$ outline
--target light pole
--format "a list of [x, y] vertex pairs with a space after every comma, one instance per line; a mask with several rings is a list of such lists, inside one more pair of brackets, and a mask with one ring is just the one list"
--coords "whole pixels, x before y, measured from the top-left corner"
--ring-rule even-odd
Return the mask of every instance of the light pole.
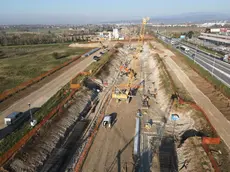
[[[217, 58], [213, 57], [213, 61], [212, 72], [212, 77], [213, 75], [215, 63], [215, 59]], [[215, 55], [216, 57], [216, 52]]]
[[196, 44], [195, 54], [194, 59], [194, 63], [196, 63], [196, 60], [195, 59], [197, 55], [197, 48], [198, 46]]
[[32, 104], [28, 103], [30, 115], [31, 121], [33, 121], [33, 119], [31, 111], [31, 105]]

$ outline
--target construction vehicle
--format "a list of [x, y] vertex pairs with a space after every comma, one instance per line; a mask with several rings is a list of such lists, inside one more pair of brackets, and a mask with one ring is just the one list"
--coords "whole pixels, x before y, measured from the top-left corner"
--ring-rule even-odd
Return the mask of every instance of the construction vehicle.
[[[132, 96], [133, 98], [133, 90], [135, 89], [137, 89], [132, 87], [132, 82], [133, 84], [134, 79], [136, 79], [136, 72], [134, 71], [135, 67], [135, 61], [132, 64], [131, 62], [132, 66], [129, 70], [126, 69], [128, 68], [124, 69], [128, 71], [128, 73], [127, 71], [129, 77], [127, 87], [125, 88], [119, 88], [119, 86], [115, 86], [115, 87], [112, 94], [112, 98], [115, 98], [116, 100], [116, 102], [118, 102], [122, 100], [124, 100], [128, 103], [130, 102], [131, 98]], [[135, 60], [137, 60], [140, 52], [140, 50], [142, 47], [144, 42], [145, 26], [146, 25], [149, 18], [143, 18], [142, 23], [142, 24], [139, 37], [138, 44], [140, 44], [136, 50], [136, 54], [134, 56], [133, 60]]]
[[103, 125], [106, 129], [107, 125], [110, 129], [112, 125], [112, 117], [109, 115], [108, 115], [104, 117], [103, 121]]

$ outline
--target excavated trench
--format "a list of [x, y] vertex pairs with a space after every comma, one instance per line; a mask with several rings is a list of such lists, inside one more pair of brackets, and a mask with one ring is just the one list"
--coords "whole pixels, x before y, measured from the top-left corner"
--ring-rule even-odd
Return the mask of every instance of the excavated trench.
[[[152, 121], [153, 124], [151, 129], [147, 130], [144, 129], [144, 138], [143, 142], [144, 150], [141, 158], [150, 160], [148, 165], [145, 160], [144, 167], [143, 167], [145, 171], [171, 171], [172, 169], [175, 171], [203, 171], [207, 170], [213, 171], [210, 161], [201, 144], [201, 137], [210, 135], [211, 128], [203, 115], [193, 109], [189, 106], [183, 105], [172, 104], [169, 98], [174, 99], [173, 93], [174, 93], [172, 86], [167, 75], [168, 75], [164, 68], [158, 63], [160, 63], [158, 59], [155, 55], [156, 51], [150, 49], [150, 56], [153, 58], [144, 59], [149, 65], [149, 67], [144, 69], [148, 78], [146, 81], [146, 89], [152, 90], [157, 89], [156, 99], [149, 100], [154, 102], [150, 103], [150, 108], [147, 112], [147, 117], [144, 121]], [[180, 118], [177, 122], [171, 120], [171, 114], [178, 114]], [[180, 87], [175, 78], [173, 78], [177, 87]], [[188, 162], [188, 168], [183, 167]], [[179, 89], [184, 90], [184, 87]]]
[[[13, 172], [30, 171], [28, 172], [37, 171], [64, 171], [68, 169], [72, 171], [71, 167], [73, 167], [75, 163], [72, 157], [76, 157], [81, 152], [82, 148], [81, 144], [86, 140], [80, 140], [80, 139], [84, 131], [90, 122], [91, 119], [87, 119], [88, 113], [91, 109], [92, 105], [92, 101], [97, 101], [102, 93], [98, 93], [99, 89], [101, 92], [104, 86], [104, 90], [116, 79], [114, 75], [119, 70], [119, 66], [126, 57], [122, 54], [118, 52], [100, 71], [96, 76], [96, 83], [94, 80], [88, 79], [84, 81], [85, 87], [76, 93], [71, 101], [72, 105], [61, 114], [57, 115], [40, 130], [19, 152], [15, 155], [13, 159], [8, 162], [4, 167], [6, 169]], [[121, 47], [118, 51], [122, 51]]]

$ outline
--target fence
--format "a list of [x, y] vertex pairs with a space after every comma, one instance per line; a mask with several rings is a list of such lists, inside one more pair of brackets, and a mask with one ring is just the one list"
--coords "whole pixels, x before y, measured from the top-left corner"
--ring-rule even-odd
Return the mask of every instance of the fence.
[[10, 149], [0, 157], [0, 166], [1, 166], [9, 159], [19, 150], [29, 141], [32, 136], [34, 136], [37, 131], [50, 119], [57, 113], [62, 111], [63, 106], [70, 100], [77, 90], [76, 88], [76, 90], [72, 90], [72, 91], [69, 96], [60, 103], [54, 108], [53, 109], [47, 116], [44, 117], [42, 121], [31, 130], [22, 138]]
[[0, 94], [0, 102], [1, 102], [8, 98], [14, 94], [25, 89], [26, 88], [38, 82], [48, 76], [59, 70], [77, 60], [82, 56], [78, 56], [58, 66], [43, 74], [42, 74], [39, 76], [23, 83], [11, 89], [7, 90]]
[[[200, 111], [205, 117], [212, 129], [212, 136], [217, 137], [214, 139], [219, 140], [220, 140], [220, 138], [217, 133], [215, 129], [211, 123], [207, 115], [200, 106], [199, 106], [195, 103], [194, 102], [184, 101], [181, 97], [177, 97], [179, 98], [179, 104], [186, 104], [190, 105], [193, 109]], [[208, 144], [203, 144], [206, 142], [202, 141], [202, 145], [209, 158], [211, 163], [212, 163], [212, 165], [215, 170], [215, 172], [220, 172], [220, 170], [216, 161], [211, 153], [209, 149]], [[161, 62], [167, 74], [172, 85], [172, 88], [175, 93], [177, 92], [175, 84], [169, 72], [168, 71], [166, 66], [164, 62], [160, 59]], [[219, 143], [218, 141], [217, 143]]]
[[107, 97], [105, 102], [106, 102], [102, 108], [102, 110], [100, 110], [100, 114], [101, 113], [97, 120], [96, 125], [92, 132], [90, 136], [87, 140], [87, 142], [81, 154], [80, 155], [80, 156], [77, 163], [76, 164], [74, 170], [76, 172], [80, 172], [83, 166], [85, 160], [93, 143], [94, 139], [96, 135], [100, 125], [104, 117], [105, 109], [106, 105], [108, 104], [109, 100], [112, 97], [110, 96]]

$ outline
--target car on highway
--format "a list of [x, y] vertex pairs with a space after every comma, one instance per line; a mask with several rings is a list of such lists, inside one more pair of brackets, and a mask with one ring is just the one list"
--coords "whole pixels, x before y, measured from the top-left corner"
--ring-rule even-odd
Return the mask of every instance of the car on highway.
[[100, 59], [100, 57], [96, 56], [94, 56], [93, 59], [95, 61], [99, 61]]

